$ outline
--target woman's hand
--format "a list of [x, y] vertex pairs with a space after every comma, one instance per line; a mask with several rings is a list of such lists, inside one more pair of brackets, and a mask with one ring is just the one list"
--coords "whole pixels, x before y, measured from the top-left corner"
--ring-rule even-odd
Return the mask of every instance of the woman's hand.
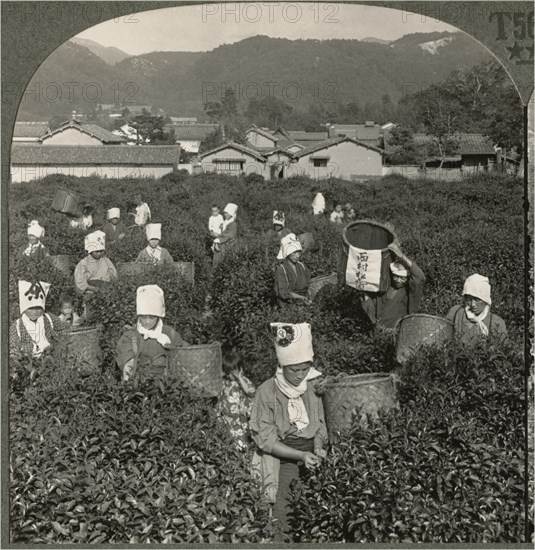
[[321, 459], [325, 459], [327, 455], [327, 454], [326, 450], [320, 448], [316, 448], [318, 449], [315, 449], [314, 454], [320, 458]]
[[319, 465], [321, 460], [320, 458], [313, 453], [307, 452], [303, 452], [302, 459], [306, 468], [309, 469], [313, 469]]
[[240, 369], [237, 375], [238, 379], [243, 390], [248, 396], [253, 396], [255, 393], [255, 388], [254, 386], [243, 373]]
[[402, 258], [404, 255], [398, 242], [394, 241], [388, 245], [388, 247], [398, 258]]

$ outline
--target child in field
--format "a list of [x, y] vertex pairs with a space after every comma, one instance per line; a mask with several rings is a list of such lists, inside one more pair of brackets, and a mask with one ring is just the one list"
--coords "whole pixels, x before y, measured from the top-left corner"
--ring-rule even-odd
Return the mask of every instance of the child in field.
[[62, 295], [60, 299], [60, 308], [61, 312], [58, 317], [60, 321], [67, 322], [73, 329], [81, 324], [82, 320], [75, 311], [74, 306], [74, 301], [72, 297], [68, 295]]
[[219, 205], [213, 204], [211, 207], [211, 214], [208, 225], [209, 229], [210, 236], [214, 239], [220, 236], [222, 232], [222, 227], [224, 222], [224, 218], [220, 213]]
[[141, 194], [135, 194], [136, 205], [137, 204], [135, 213], [129, 213], [134, 216], [134, 223], [138, 226], [144, 227], [151, 219], [151, 212], [149, 206], [143, 200]]
[[311, 193], [314, 194], [314, 199], [312, 205], [313, 215], [320, 215], [324, 213], [326, 207], [325, 198], [323, 194], [315, 187], [311, 189]]
[[282, 238], [291, 233], [289, 229], [285, 227], [285, 213], [281, 211], [273, 211], [272, 228], [267, 231], [264, 236], [264, 239], [266, 247], [270, 253], [273, 252], [275, 256], [279, 251]]
[[237, 224], [236, 220], [238, 207], [235, 203], [228, 203], [223, 212], [224, 221], [222, 226], [221, 235], [214, 239], [213, 252], [213, 267], [216, 267], [220, 263], [227, 251], [235, 245], [237, 240]]
[[47, 249], [41, 242], [41, 238], [43, 238], [45, 233], [44, 229], [36, 219], [30, 222], [27, 230], [28, 240], [28, 245], [22, 250], [22, 256], [38, 260], [42, 260], [50, 255]]
[[234, 440], [236, 447], [240, 450], [246, 452], [251, 441], [250, 436], [249, 423], [252, 403], [252, 399], [255, 393], [255, 386], [243, 375], [242, 368], [242, 359], [239, 353], [234, 351], [224, 353], [223, 362], [224, 379], [223, 388], [217, 408], [218, 416], [227, 427]]
[[143, 263], [150, 263], [154, 265], [173, 264], [173, 259], [168, 250], [160, 246], [161, 236], [161, 223], [151, 223], [146, 226], [146, 234], [148, 242], [148, 246], [141, 251], [137, 257], [136, 262]]
[[343, 223], [344, 219], [344, 215], [343, 208], [341, 203], [336, 203], [335, 206], [334, 210], [331, 214], [330, 217], [330, 221], [334, 223], [341, 224]]
[[70, 223], [71, 227], [79, 229], [87, 230], [93, 227], [93, 219], [92, 214], [94, 210], [94, 207], [90, 205], [86, 205], [84, 208], [82, 217], [77, 218], [73, 218]]

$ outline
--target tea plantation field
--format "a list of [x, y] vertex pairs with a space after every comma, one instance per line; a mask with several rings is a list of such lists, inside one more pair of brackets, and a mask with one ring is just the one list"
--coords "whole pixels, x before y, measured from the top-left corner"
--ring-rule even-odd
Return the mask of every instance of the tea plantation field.
[[[22, 361], [10, 362], [10, 523], [12, 543], [268, 543], [275, 534], [259, 489], [249, 474], [249, 457], [235, 450], [215, 417], [213, 400], [197, 398], [179, 384], [142, 385], [134, 391], [122, 385], [112, 352], [123, 326], [135, 320], [135, 290], [140, 284], [157, 283], [165, 291], [167, 319], [187, 341], [196, 344], [218, 341], [237, 348], [245, 357], [245, 372], [257, 385], [275, 373], [276, 359], [268, 328], [269, 321], [310, 322], [313, 330], [316, 367], [325, 374], [380, 372], [397, 372], [400, 410], [365, 428], [358, 427], [331, 447], [325, 463], [294, 489], [293, 542], [446, 543], [528, 543], [534, 523], [525, 517], [526, 475], [524, 424], [525, 418], [523, 336], [524, 320], [522, 184], [514, 178], [488, 175], [455, 183], [389, 177], [369, 184], [330, 180], [320, 183], [330, 207], [335, 199], [354, 204], [360, 218], [392, 223], [406, 253], [422, 268], [427, 278], [421, 312], [444, 316], [460, 299], [464, 278], [476, 272], [491, 278], [494, 311], [505, 320], [511, 338], [505, 343], [468, 349], [452, 344], [442, 349], [426, 349], [403, 367], [395, 363], [393, 334], [371, 328], [362, 315], [353, 290], [342, 286], [310, 306], [292, 306], [282, 315], [274, 306], [272, 292], [275, 260], [265, 254], [261, 234], [270, 227], [273, 210], [285, 210], [287, 225], [295, 234], [312, 231], [321, 251], [305, 253], [303, 259], [316, 277], [335, 271], [342, 228], [311, 214], [312, 181], [301, 177], [274, 183], [212, 175], [190, 177], [179, 174], [158, 180], [122, 180], [51, 177], [35, 183], [12, 186], [9, 193], [10, 319], [18, 317], [17, 280], [33, 276], [53, 284], [46, 309], [57, 314], [59, 295], [73, 288], [73, 281], [46, 264], [30, 265], [17, 254], [26, 243], [26, 224], [35, 218], [47, 229], [43, 242], [53, 254], [70, 254], [75, 262], [84, 255], [84, 232], [70, 228], [66, 217], [49, 209], [58, 187], [74, 188], [91, 197], [96, 207], [95, 226], [102, 226], [107, 208], [120, 207], [123, 218], [134, 208], [134, 194], [139, 191], [151, 208], [153, 221], [162, 223], [162, 242], [176, 261], [195, 262], [195, 286], [164, 270], [153, 281], [142, 275], [113, 282], [97, 299], [95, 307], [104, 328], [101, 345], [105, 353], [100, 371], [86, 377], [48, 356], [32, 366]], [[243, 245], [212, 271], [207, 230], [211, 204], [238, 203], [238, 233]], [[146, 242], [140, 235], [126, 240], [113, 256], [113, 262], [133, 261]]]

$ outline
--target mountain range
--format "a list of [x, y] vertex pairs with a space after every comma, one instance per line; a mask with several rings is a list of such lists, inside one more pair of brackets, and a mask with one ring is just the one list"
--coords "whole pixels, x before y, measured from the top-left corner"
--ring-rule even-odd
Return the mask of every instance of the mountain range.
[[[21, 102], [18, 120], [49, 120], [54, 116], [69, 115], [72, 110], [88, 110], [100, 103], [128, 103], [147, 104], [164, 109], [169, 115], [188, 116], [203, 115], [203, 102], [221, 100], [226, 87], [235, 88], [241, 107], [246, 107], [248, 100], [272, 94], [284, 100], [296, 110], [306, 110], [311, 103], [356, 102], [363, 105], [369, 102], [379, 102], [385, 93], [396, 103], [407, 91], [413, 92], [445, 79], [452, 71], [461, 67], [467, 68], [492, 59], [488, 51], [463, 33], [411, 33], [387, 43], [379, 39], [352, 40], [344, 39], [318, 40], [293, 40], [260, 36], [250, 37], [235, 43], [222, 45], [208, 52], [153, 52], [133, 57], [115, 48], [107, 48], [89, 40], [72, 39], [56, 49], [34, 74], [31, 84], [53, 82], [62, 86], [63, 94], [54, 101], [36, 101], [33, 95]], [[76, 82], [76, 88], [66, 84]]]

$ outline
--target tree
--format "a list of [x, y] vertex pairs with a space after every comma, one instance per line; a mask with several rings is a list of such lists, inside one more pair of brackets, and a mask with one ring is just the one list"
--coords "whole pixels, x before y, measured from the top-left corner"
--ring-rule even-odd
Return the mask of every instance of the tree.
[[281, 99], [273, 97], [267, 97], [260, 100], [254, 99], [250, 100], [244, 114], [248, 121], [260, 126], [266, 126], [274, 129], [281, 125], [285, 125], [289, 116], [294, 109]]
[[143, 110], [141, 115], [135, 116], [132, 121], [132, 125], [138, 132], [140, 143], [149, 143], [157, 145], [170, 144], [175, 144], [174, 131], [172, 136], [167, 132], [164, 129], [163, 117], [153, 115], [144, 110]]
[[223, 144], [224, 143], [222, 129], [220, 125], [216, 130], [207, 136], [205, 140], [202, 141], [200, 146], [199, 153], [203, 153], [211, 150]]

